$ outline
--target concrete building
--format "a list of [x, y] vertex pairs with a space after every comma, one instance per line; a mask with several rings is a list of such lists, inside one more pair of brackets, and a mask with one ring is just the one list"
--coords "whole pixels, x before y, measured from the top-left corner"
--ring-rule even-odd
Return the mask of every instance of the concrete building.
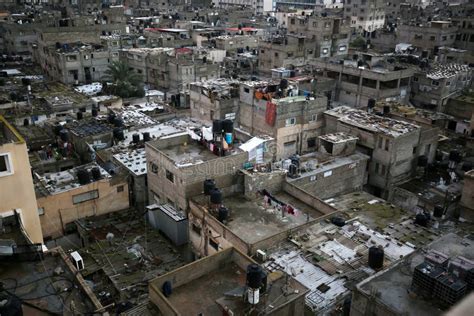
[[349, 52], [350, 32], [350, 26], [348, 21], [342, 17], [323, 14], [314, 14], [310, 15], [294, 15], [288, 18], [288, 24], [286, 27], [289, 34], [294, 34], [306, 37], [309, 42], [307, 46], [310, 47], [312, 42], [313, 46], [313, 55], [309, 54], [309, 57], [313, 57], [317, 58], [322, 57], [330, 57], [340, 55], [345, 55]]
[[303, 35], [297, 35], [289, 34], [287, 35], [274, 35], [264, 38], [259, 42], [258, 61], [258, 66], [259, 72], [266, 74], [270, 73], [272, 69], [281, 67], [296, 66], [303, 66], [307, 57], [310, 56], [314, 56], [314, 48], [309, 46], [309, 40]]
[[407, 65], [398, 67], [394, 65], [385, 65], [381, 62], [385, 57], [377, 54], [362, 53], [362, 54], [353, 56], [353, 60], [345, 59], [335, 59], [327, 61], [315, 60], [309, 62], [314, 68], [319, 69], [321, 74], [326, 77], [332, 78], [337, 80], [334, 96], [334, 100], [357, 108], [364, 107], [367, 105], [369, 99], [382, 100], [397, 100], [403, 103], [408, 100], [410, 93], [410, 82], [411, 78], [415, 72], [415, 68]]
[[233, 176], [237, 171], [248, 159], [248, 153], [230, 145], [225, 156], [218, 156], [209, 149], [207, 143], [202, 144], [186, 133], [145, 143], [147, 163], [149, 167], [147, 172], [149, 193], [149, 202], [160, 204], [169, 203], [178, 210], [188, 210], [188, 199], [202, 193], [204, 179], [213, 178], [220, 188], [228, 188], [232, 191]]
[[235, 120], [239, 109], [239, 99], [240, 85], [238, 81], [234, 80], [220, 79], [211, 80], [196, 82], [190, 84], [190, 102], [191, 116], [206, 122], [209, 123], [216, 119], [224, 120], [225, 119], [230, 119]]
[[238, 52], [242, 52], [257, 49], [258, 47], [258, 37], [254, 35], [222, 35], [214, 38], [216, 45], [215, 43], [217, 49], [225, 50], [228, 55]]
[[463, 90], [470, 86], [472, 78], [472, 70], [468, 65], [454, 64], [442, 64], [436, 63], [425, 71], [421, 71], [416, 73], [412, 80], [412, 88], [410, 97], [410, 101], [416, 106], [427, 108], [439, 112], [446, 112], [449, 99], [455, 97], [460, 96]]
[[453, 47], [453, 46], [457, 32], [457, 27], [453, 26], [450, 21], [432, 21], [425, 24], [419, 24], [415, 25], [409, 24], [403, 24], [397, 27], [397, 39], [398, 43], [410, 43], [412, 46], [417, 48], [421, 51], [427, 51], [424, 56], [427, 58], [431, 58], [438, 53], [438, 48], [443, 47]]
[[368, 173], [369, 173], [368, 183], [372, 189], [375, 195], [389, 198], [394, 185], [410, 179], [414, 174], [420, 148], [420, 136], [421, 128], [416, 125], [379, 116], [345, 106], [343, 106], [324, 112], [326, 133], [343, 132], [358, 138], [357, 146], [358, 150], [370, 157]]
[[[265, 289], [260, 288], [259, 302], [252, 305], [243, 299], [244, 295], [237, 294], [235, 298], [230, 298], [224, 294], [246, 286], [246, 271], [251, 264], [257, 264], [254, 260], [234, 248], [229, 248], [213, 255], [196, 261], [154, 279], [149, 284], [149, 294], [151, 302], [156, 305], [162, 314], [171, 315], [189, 315], [195, 313], [214, 315], [228, 313], [235, 315], [242, 315], [251, 306], [254, 311], [264, 315], [291, 315], [300, 316], [304, 315], [304, 300], [308, 289], [292, 277], [285, 274], [280, 271], [274, 272], [266, 272], [267, 278]], [[173, 289], [173, 295], [165, 296], [162, 291], [163, 285], [169, 282]], [[267, 306], [265, 302], [274, 302]], [[201, 295], [195, 295], [198, 290]], [[217, 281], [220, 286], [215, 286]]]
[[240, 104], [239, 123], [241, 128], [252, 135], [268, 135], [275, 139], [275, 147], [273, 151], [274, 159], [278, 160], [296, 154], [301, 154], [312, 150], [316, 143], [317, 136], [321, 135], [324, 120], [322, 114], [327, 108], [327, 98], [319, 95], [311, 96], [301, 96], [296, 86], [290, 85], [282, 88], [281, 84], [264, 82], [243, 82], [240, 88]]
[[[412, 282], [416, 273], [416, 267], [426, 261], [427, 256], [422, 250], [418, 250], [386, 270], [376, 274], [359, 283], [355, 288], [352, 297], [351, 309], [350, 313], [355, 316], [371, 314], [398, 315], [402, 313], [409, 315], [417, 315], [426, 316], [440, 313], [441, 302], [450, 298], [447, 291], [441, 298], [431, 297], [426, 297], [413, 287]], [[473, 259], [472, 255], [474, 251], [472, 244], [465, 238], [450, 232], [427, 246], [427, 249], [439, 252], [449, 257], [453, 258], [459, 256], [465, 257], [465, 261], [469, 261]], [[447, 280], [445, 284], [449, 288], [452, 283], [454, 289], [459, 285], [454, 282], [457, 277], [451, 276], [451, 281]], [[435, 269], [425, 269], [424, 273], [428, 274]], [[445, 277], [447, 274], [445, 270], [440, 270]], [[434, 282], [431, 287], [432, 289], [436, 288]]]
[[347, 0], [344, 4], [344, 12], [345, 16], [350, 18], [351, 22], [350, 23], [351, 29], [358, 33], [372, 32], [383, 27], [385, 23], [385, 15], [386, 5], [385, 1], [381, 0]]
[[10, 239], [21, 244], [43, 244], [43, 239], [39, 216], [39, 211], [35, 196], [30, 164], [28, 158], [27, 146], [25, 141], [17, 131], [0, 115], [0, 202], [0, 216], [2, 228], [1, 239]]
[[40, 52], [41, 56], [38, 61], [43, 69], [52, 79], [68, 84], [88, 83], [102, 81], [106, 78], [106, 72], [110, 63], [119, 60], [119, 53], [97, 44], [92, 44], [76, 43], [74, 44], [66, 44], [60, 47], [56, 45], [44, 47], [42, 52]]
[[474, 221], [474, 194], [473, 196], [474, 188], [474, 171], [472, 170], [465, 173], [464, 176], [464, 183], [460, 202], [461, 208], [461, 212], [460, 216], [465, 219], [469, 221]]
[[[38, 177], [36, 184], [38, 211], [40, 215], [41, 227], [45, 238], [55, 238], [61, 236], [70, 230], [70, 225], [77, 219], [109, 213], [129, 208], [129, 198], [128, 187], [126, 179], [118, 177], [112, 177], [103, 169], [93, 162], [92, 164], [80, 166], [73, 169], [61, 172], [48, 174]], [[94, 168], [98, 171], [97, 175], [91, 173]], [[86, 174], [85, 179], [81, 178]]]

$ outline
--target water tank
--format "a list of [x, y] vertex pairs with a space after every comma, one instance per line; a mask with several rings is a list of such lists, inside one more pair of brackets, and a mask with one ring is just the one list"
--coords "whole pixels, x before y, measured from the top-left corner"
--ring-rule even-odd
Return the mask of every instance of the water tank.
[[172, 285], [170, 281], [165, 281], [163, 284], [162, 288], [162, 292], [165, 297], [169, 297], [172, 293]]
[[100, 180], [101, 178], [101, 173], [100, 168], [96, 167], [95, 167], [91, 169], [91, 174], [94, 181]]
[[211, 190], [210, 195], [210, 202], [213, 204], [221, 204], [222, 202], [222, 195], [221, 191], [217, 188]]
[[61, 131], [60, 129], [59, 135], [61, 139], [63, 142], [67, 142], [69, 139], [68, 131], [63, 129]]
[[292, 164], [291, 163], [288, 170], [290, 171], [288, 173], [290, 177], [293, 176], [297, 175], [297, 169], [296, 165]]
[[220, 206], [218, 210], [218, 220], [222, 223], [227, 220], [229, 213], [229, 212], [228, 208], [224, 207], [225, 206]]
[[150, 133], [148, 132], [144, 132], [143, 134], [143, 138], [144, 142], [147, 142], [151, 140]]
[[415, 220], [415, 224], [426, 227], [428, 225], [429, 217], [424, 213], [420, 213], [416, 215]]
[[117, 140], [121, 141], [125, 139], [123, 130], [120, 128], [114, 128], [113, 133], [114, 138], [119, 139]]
[[383, 267], [384, 257], [384, 250], [380, 248], [374, 246], [369, 248], [368, 265], [373, 269], [379, 269]]
[[383, 115], [388, 115], [390, 112], [390, 106], [386, 105], [384, 106], [383, 107]]
[[286, 79], [281, 79], [280, 82], [280, 86], [279, 84], [280, 89], [284, 90], [284, 89], [288, 88], [288, 80]]
[[261, 286], [260, 291], [261, 293], [265, 293], [267, 289], [267, 276], [268, 276], [266, 272], [262, 269], [261, 274]]
[[444, 212], [444, 208], [441, 206], [437, 205], [434, 207], [433, 216], [437, 218], [438, 218], [442, 217]]
[[233, 133], [233, 121], [228, 119], [222, 121], [222, 129], [223, 129], [225, 133]]
[[79, 182], [79, 184], [84, 185], [90, 183], [90, 176], [88, 171], [84, 169], [79, 169], [76, 174]]
[[368, 108], [374, 108], [376, 103], [376, 100], [371, 98], [371, 99], [368, 100]]
[[339, 227], [343, 227], [346, 223], [344, 219], [340, 217], [336, 216], [335, 216], [331, 218], [331, 223]]
[[23, 124], [23, 126], [29, 126], [29, 120], [26, 118], [25, 117]]
[[461, 160], [461, 156], [459, 152], [460, 151], [455, 150], [451, 150], [449, 154], [449, 160], [455, 162], [459, 163]]
[[108, 122], [112, 124], [114, 123], [114, 120], [116, 116], [115, 113], [109, 113], [108, 118]]
[[115, 127], [122, 127], [123, 125], [123, 121], [120, 117], [116, 117], [113, 119], [113, 123]]
[[215, 120], [213, 121], [212, 130], [214, 134], [218, 134], [222, 133], [223, 125], [221, 120]]
[[262, 268], [257, 264], [251, 264], [247, 266], [246, 282], [247, 286], [253, 289], [258, 289], [261, 287], [262, 283]]
[[426, 167], [428, 163], [428, 158], [426, 156], [422, 155], [418, 157], [418, 166], [421, 167]]
[[98, 115], [98, 110], [95, 108], [94, 107], [91, 111], [92, 115], [92, 117], [97, 117]]
[[77, 117], [77, 120], [82, 120], [83, 118], [83, 112], [80, 111], [76, 113]]
[[133, 133], [132, 138], [133, 143], [137, 144], [138, 142], [139, 144], [140, 139], [140, 135], [138, 134], [134, 134]]
[[59, 124], [57, 126], [56, 124], [53, 128], [53, 131], [55, 135], [59, 136], [60, 135], [60, 131], [63, 130], [63, 126]]
[[206, 179], [203, 184], [203, 188], [205, 196], [206, 195], [210, 195], [211, 191], [215, 189], [215, 181], [212, 179]]

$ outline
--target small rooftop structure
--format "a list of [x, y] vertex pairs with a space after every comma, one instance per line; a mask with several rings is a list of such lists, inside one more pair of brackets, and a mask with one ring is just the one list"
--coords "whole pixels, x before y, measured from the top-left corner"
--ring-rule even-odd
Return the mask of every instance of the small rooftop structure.
[[140, 148], [127, 152], [123, 152], [112, 155], [118, 162], [130, 172], [137, 176], [145, 175], [147, 172], [147, 168], [146, 157], [144, 148]]
[[112, 133], [112, 128], [104, 123], [99, 122], [94, 119], [90, 120], [86, 120], [76, 121], [65, 126], [74, 134], [79, 137], [84, 137], [102, 134], [108, 133]]
[[374, 133], [380, 133], [392, 137], [397, 137], [408, 134], [420, 128], [419, 126], [409, 123], [388, 118], [368, 113], [362, 110], [351, 108], [347, 106], [341, 106], [334, 109], [324, 112], [325, 114], [337, 117], [340, 122], [357, 127], [357, 128], [370, 131]]
[[466, 72], [470, 71], [470, 67], [468, 65], [456, 64], [446, 64], [436, 63], [426, 74], [427, 78], [434, 80], [438, 80], [452, 77], [461, 72]]

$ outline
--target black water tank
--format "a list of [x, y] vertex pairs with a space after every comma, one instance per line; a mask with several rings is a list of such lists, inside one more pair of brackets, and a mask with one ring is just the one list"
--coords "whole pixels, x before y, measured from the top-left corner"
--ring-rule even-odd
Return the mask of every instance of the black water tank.
[[120, 117], [116, 117], [113, 119], [113, 123], [115, 127], [122, 127], [123, 125], [123, 121]]
[[374, 246], [369, 248], [368, 265], [373, 269], [379, 269], [383, 267], [384, 257], [384, 250], [380, 248]]
[[288, 85], [288, 80], [286, 79], [281, 79], [280, 82], [280, 86], [279, 84], [280, 89], [284, 90], [285, 89], [287, 88], [289, 84]]
[[217, 188], [211, 190], [210, 195], [210, 202], [213, 204], [221, 204], [222, 202], [222, 195], [221, 191]]
[[114, 123], [114, 120], [116, 116], [115, 113], [109, 113], [108, 118], [108, 122], [112, 124]]
[[220, 120], [215, 120], [213, 121], [212, 130], [214, 134], [218, 134], [222, 133], [223, 127], [222, 121]]
[[77, 117], [77, 120], [82, 120], [83, 118], [83, 112], [80, 111], [76, 113]]
[[232, 133], [233, 131], [233, 121], [228, 119], [222, 121], [222, 129], [223, 129], [225, 133]]
[[162, 292], [165, 297], [169, 297], [172, 293], [172, 285], [170, 281], [165, 281], [163, 284], [162, 288]]
[[473, 166], [471, 162], [469, 162], [465, 161], [464, 163], [463, 161], [462, 170], [462, 171], [467, 172], [473, 169]]
[[94, 107], [91, 111], [92, 115], [92, 117], [97, 117], [98, 115], [98, 110], [95, 108]]
[[60, 130], [59, 134], [62, 141], [67, 142], [69, 139], [68, 131], [63, 129], [64, 130]]
[[374, 108], [376, 103], [376, 100], [371, 98], [371, 99], [368, 100], [368, 108]]
[[345, 299], [343, 305], [343, 316], [348, 316], [350, 315], [351, 303], [351, 297], [349, 297]]
[[258, 289], [261, 287], [262, 283], [262, 268], [257, 264], [251, 264], [247, 266], [246, 282], [247, 286], [253, 289]]
[[461, 153], [460, 155], [459, 151], [455, 150], [451, 150], [449, 156], [449, 160], [452, 161], [459, 163], [461, 160]]
[[383, 113], [384, 115], [388, 115], [390, 112], [390, 106], [386, 105], [384, 106], [383, 107]]
[[346, 223], [344, 219], [340, 217], [336, 216], [335, 216], [331, 218], [331, 223], [339, 227], [343, 227]]
[[205, 196], [206, 195], [210, 195], [211, 191], [215, 189], [215, 181], [212, 179], [206, 179], [203, 184], [203, 188]]
[[289, 173], [288, 171], [289, 176], [293, 176], [297, 174], [297, 169], [296, 165], [292, 164], [290, 164], [289, 169]]
[[60, 131], [63, 130], [63, 126], [59, 124], [57, 126], [56, 124], [53, 128], [54, 134], [58, 136], [60, 135]]
[[218, 220], [222, 223], [227, 220], [229, 213], [229, 212], [228, 208], [224, 207], [225, 206], [220, 206], [218, 210]]
[[23, 124], [25, 126], [29, 126], [29, 120], [26, 118], [25, 117]]
[[418, 157], [418, 166], [421, 167], [426, 167], [428, 163], [428, 158], [426, 156], [422, 155]]
[[416, 215], [415, 220], [415, 224], [426, 227], [428, 225], [429, 217], [424, 213], [420, 213]]
[[267, 288], [267, 276], [268, 276], [266, 272], [262, 269], [261, 274], [261, 284], [260, 293], [265, 293]]
[[90, 183], [90, 175], [88, 171], [84, 169], [79, 169], [76, 174], [79, 182], [79, 184], [84, 185]]
[[433, 216], [437, 218], [438, 218], [442, 217], [444, 212], [444, 208], [441, 206], [437, 205], [434, 207]]
[[139, 143], [140, 139], [140, 135], [138, 134], [133, 134], [132, 136], [132, 140], [134, 144]]
[[143, 134], [143, 138], [144, 142], [147, 142], [151, 140], [150, 133], [148, 132], [144, 132]]
[[113, 133], [114, 138], [115, 138], [121, 141], [125, 139], [123, 130], [120, 128], [114, 128]]
[[101, 173], [100, 168], [96, 167], [95, 167], [91, 169], [91, 172], [93, 180], [96, 181], [101, 179]]

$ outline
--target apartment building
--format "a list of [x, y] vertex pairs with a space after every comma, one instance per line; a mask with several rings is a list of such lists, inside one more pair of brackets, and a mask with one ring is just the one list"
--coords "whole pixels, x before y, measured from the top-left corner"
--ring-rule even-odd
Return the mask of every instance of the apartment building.
[[288, 18], [287, 30], [289, 34], [305, 35], [309, 43], [308, 46], [314, 45], [313, 56], [317, 58], [320, 57], [329, 57], [339, 55], [345, 55], [348, 53], [350, 38], [350, 26], [347, 19], [337, 16], [331, 16], [324, 13], [320, 14], [315, 13], [311, 15], [294, 15]]
[[370, 156], [368, 174], [368, 183], [374, 194], [384, 197], [390, 197], [391, 191], [395, 185], [409, 179], [414, 173], [417, 164], [417, 160], [421, 150], [420, 137], [421, 128], [414, 124], [371, 114], [361, 110], [355, 109], [345, 106], [341, 106], [324, 113], [326, 133], [343, 132], [358, 137], [357, 146], [358, 151]]
[[346, 17], [350, 18], [351, 22], [350, 23], [351, 29], [357, 33], [372, 32], [383, 27], [385, 23], [385, 18], [386, 2], [383, 0], [346, 0], [344, 3], [344, 13]]
[[283, 80], [279, 83], [257, 82], [243, 82], [240, 87], [240, 104], [239, 123], [241, 128], [252, 135], [268, 135], [275, 138], [274, 159], [278, 160], [296, 154], [300, 154], [315, 149], [317, 138], [321, 134], [324, 122], [322, 113], [327, 109], [327, 100], [325, 96], [307, 94], [306, 96], [299, 93], [298, 89], [294, 85], [285, 86], [287, 81]]
[[314, 48], [308, 46], [308, 39], [303, 35], [297, 35], [289, 34], [287, 35], [273, 35], [263, 39], [259, 42], [258, 53], [258, 67], [259, 71], [266, 74], [271, 72], [272, 69], [276, 68], [300, 65], [303, 66], [307, 56], [314, 56]]
[[19, 133], [0, 115], [0, 202], [0, 238], [12, 240], [18, 245], [35, 244], [43, 244], [43, 237], [39, 216], [39, 210], [37, 205], [26, 143]]

